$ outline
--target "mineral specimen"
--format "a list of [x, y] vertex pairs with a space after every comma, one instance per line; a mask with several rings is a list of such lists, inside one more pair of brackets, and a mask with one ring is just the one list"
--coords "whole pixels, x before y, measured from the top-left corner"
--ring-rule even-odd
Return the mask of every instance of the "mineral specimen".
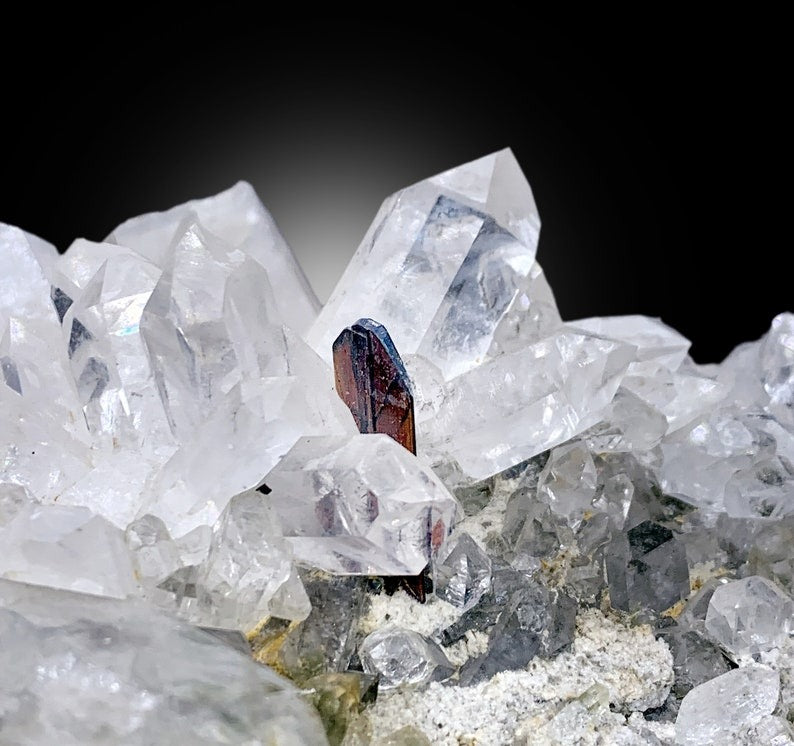
[[[122, 224], [102, 244], [79, 239], [64, 253], [15, 227], [0, 228], [0, 742], [325, 743], [311, 704], [321, 712], [330, 742], [356, 746], [394, 742], [483, 743], [791, 744], [794, 560], [794, 313], [780, 313], [763, 339], [741, 345], [720, 365], [698, 365], [688, 356], [689, 341], [657, 319], [633, 315], [563, 322], [535, 254], [540, 224], [531, 191], [511, 151], [501, 151], [406, 188], [387, 200], [325, 308], [320, 307], [272, 220], [248, 185]], [[300, 694], [248, 654], [305, 687]], [[428, 603], [388, 590], [401, 583]], [[382, 692], [369, 710], [379, 676]]]
[[509, 310], [534, 263], [540, 224], [532, 193], [511, 151], [503, 150], [404, 189], [385, 201], [360, 247], [308, 335], [309, 342], [320, 355], [330, 361], [331, 345], [340, 330], [359, 317], [375, 318], [386, 327], [402, 355], [419, 353], [439, 366], [447, 379], [473, 368], [488, 351], [502, 317]]
[[19, 510], [5, 526], [0, 528], [0, 577], [28, 583], [118, 598], [123, 598], [136, 592], [137, 584], [130, 555], [125, 544], [123, 532], [101, 517], [93, 514], [87, 508], [30, 503]]
[[[334, 367], [337, 392], [350, 409], [359, 431], [363, 433], [381, 433], [391, 437], [413, 454], [416, 454], [416, 441], [413, 398], [408, 377], [401, 359], [386, 329], [370, 319], [360, 319], [356, 324], [343, 330], [333, 345]], [[384, 589], [390, 594], [401, 586], [424, 604], [426, 594], [426, 568], [419, 575], [388, 577], [384, 579]]]

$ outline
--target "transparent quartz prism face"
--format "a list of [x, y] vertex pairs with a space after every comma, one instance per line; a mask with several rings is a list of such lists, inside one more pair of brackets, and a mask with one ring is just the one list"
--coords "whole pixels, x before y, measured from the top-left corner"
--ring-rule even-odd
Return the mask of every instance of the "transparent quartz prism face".
[[[309, 600], [297, 575], [293, 574], [292, 553], [288, 542], [282, 537], [278, 520], [266, 496], [254, 490], [232, 498], [216, 525], [206, 561], [199, 567], [196, 579], [197, 604], [190, 620], [202, 625], [237, 629], [248, 632], [269, 615], [293, 619], [304, 619], [310, 611]], [[291, 597], [289, 604], [279, 603], [287, 596]]]
[[0, 224], [0, 407], [4, 415], [0, 429], [0, 481], [24, 485], [37, 498], [53, 498], [91, 469], [92, 461], [88, 448], [89, 438], [77, 392], [76, 383], [71, 375], [66, 350], [62, 345], [62, 332], [58, 313], [51, 298], [51, 286], [44, 271], [54, 265], [56, 258], [54, 247], [14, 227]]
[[132, 249], [159, 266], [167, 266], [169, 258], [170, 247], [185, 219], [199, 221], [213, 235], [240, 253], [249, 257], [267, 271], [274, 294], [274, 302], [282, 319], [288, 319], [297, 333], [304, 333], [317, 315], [319, 303], [294, 256], [281, 235], [270, 214], [259, 200], [250, 184], [241, 181], [231, 188], [212, 197], [194, 200], [166, 211], [146, 214], [129, 220], [116, 227], [107, 240]]
[[763, 344], [761, 352], [762, 377], [764, 389], [769, 398], [769, 409], [779, 421], [790, 429], [794, 429], [794, 313], [779, 314], [773, 321], [771, 328]]
[[758, 576], [752, 576], [717, 587], [711, 597], [705, 621], [705, 627], [708, 634], [735, 661], [747, 660], [781, 645], [794, 627], [794, 601], [773, 582]]
[[361, 434], [351, 436], [302, 438], [264, 479], [271, 491], [268, 496], [281, 522], [284, 535], [300, 561], [335, 573], [350, 574], [415, 575], [422, 571], [450, 531], [459, 509], [457, 501], [429, 468], [389, 436], [377, 434]]
[[744, 728], [758, 723], [771, 714], [777, 704], [780, 688], [779, 673], [765, 667], [752, 665], [725, 673], [692, 689], [683, 699], [675, 724], [676, 743], [686, 746], [710, 746], [717, 743], [736, 743], [739, 732]]
[[[306, 338], [319, 354], [330, 361], [331, 345], [339, 331], [364, 316], [385, 325], [401, 355], [418, 353], [439, 367], [447, 380], [471, 369], [486, 359], [493, 343], [510, 346], [517, 322], [524, 318], [535, 319], [527, 328], [553, 325], [556, 314], [553, 297], [540, 272], [533, 273], [540, 223], [532, 192], [513, 154], [506, 149], [405, 188], [385, 201], [363, 241]], [[537, 282], [537, 307], [526, 295], [528, 278]]]
[[0, 554], [0, 577], [36, 585], [47, 586], [96, 595], [122, 598], [137, 593], [138, 587], [130, 554], [125, 544], [123, 532], [100, 516], [93, 515], [88, 508], [56, 505], [42, 505], [30, 502], [20, 508], [9, 522], [0, 529], [0, 540], [3, 550]]
[[566, 519], [569, 525], [577, 528], [586, 511], [590, 510], [596, 489], [596, 468], [591, 455], [585, 444], [580, 441], [573, 441], [552, 450], [548, 461], [539, 479], [537, 496], [539, 500], [549, 505], [554, 513]]
[[388, 625], [366, 636], [360, 647], [359, 652], [365, 672], [379, 675], [379, 686], [385, 690], [405, 685], [419, 686], [434, 681], [440, 681], [450, 676], [454, 669], [438, 644], [416, 632], [393, 625]]
[[491, 559], [467, 533], [461, 533], [443, 561], [435, 564], [434, 591], [439, 597], [464, 611], [474, 606], [489, 589], [491, 584]]
[[0, 698], [4, 703], [2, 734], [5, 743], [129, 744], [139, 746], [165, 742], [198, 744], [237, 743], [287, 743], [299, 746], [321, 746], [327, 743], [320, 720], [293, 685], [221, 640], [169, 616], [140, 601], [104, 599], [0, 580]]
[[439, 406], [436, 416], [419, 422], [417, 440], [420, 452], [430, 463], [456, 461], [465, 474], [474, 479], [482, 479], [505, 470], [570, 439], [600, 421], [635, 355], [635, 347], [563, 327], [551, 336], [531, 344], [516, 352], [502, 355], [446, 383], [446, 396]]

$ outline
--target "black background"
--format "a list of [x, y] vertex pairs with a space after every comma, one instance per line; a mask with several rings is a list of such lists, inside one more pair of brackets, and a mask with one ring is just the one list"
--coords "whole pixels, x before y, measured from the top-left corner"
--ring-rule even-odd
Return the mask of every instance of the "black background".
[[261, 22], [245, 13], [132, 17], [97, 34], [64, 28], [45, 33], [33, 22], [5, 28], [2, 55], [2, 158], [0, 162], [0, 220], [21, 226], [65, 248], [76, 235], [99, 240], [126, 217], [219, 191], [242, 177], [252, 182], [316, 284], [336, 278], [386, 194], [431, 174], [505, 146], [512, 146], [533, 187], [543, 222], [539, 254], [565, 318], [626, 313], [658, 315], [693, 340], [693, 354], [700, 363], [721, 359], [736, 343], [762, 335], [775, 313], [794, 308], [784, 185], [789, 175], [787, 91], [779, 18], [582, 17], [572, 7], [566, 19], [521, 21], [508, 11], [461, 13], [450, 6], [398, 7], [383, 17], [307, 25], [311, 10], [298, 22]]

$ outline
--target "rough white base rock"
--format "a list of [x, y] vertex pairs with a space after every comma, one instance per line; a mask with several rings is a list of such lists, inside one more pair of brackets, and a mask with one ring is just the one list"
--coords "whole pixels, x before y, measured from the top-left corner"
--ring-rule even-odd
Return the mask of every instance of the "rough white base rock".
[[[606, 687], [610, 704], [625, 712], [640, 711], [662, 705], [673, 681], [672, 657], [665, 643], [654, 638], [647, 626], [630, 628], [609, 619], [597, 610], [589, 610], [580, 614], [577, 623], [577, 633], [571, 649], [550, 660], [534, 659], [526, 671], [509, 671], [498, 674], [488, 681], [468, 688], [431, 684], [423, 691], [407, 689], [383, 694], [367, 714], [372, 727], [374, 742], [407, 725], [415, 725], [434, 743], [440, 746], [458, 746], [463, 743], [497, 746], [512, 744], [517, 733], [527, 719], [549, 713], [574, 700], [596, 683]], [[616, 727], [612, 719], [606, 719], [604, 726], [608, 733]], [[606, 735], [599, 743], [623, 743], [608, 740]]]

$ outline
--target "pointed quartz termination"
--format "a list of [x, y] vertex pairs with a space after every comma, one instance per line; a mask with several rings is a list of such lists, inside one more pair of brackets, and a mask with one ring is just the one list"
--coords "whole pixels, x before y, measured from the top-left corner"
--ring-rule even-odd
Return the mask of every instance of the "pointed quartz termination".
[[[333, 344], [333, 357], [337, 393], [350, 409], [360, 433], [380, 433], [388, 435], [412, 453], [416, 455], [416, 444], [413, 396], [411, 392], [408, 374], [385, 326], [365, 317], [343, 330]], [[384, 588], [390, 595], [401, 587], [423, 604], [426, 596], [427, 575], [424, 571], [417, 576], [387, 577], [384, 581]]]
[[432, 177], [395, 193], [384, 203], [340, 281], [307, 334], [307, 341], [326, 360], [337, 331], [358, 315], [377, 319], [387, 327], [402, 355], [420, 355], [437, 365], [445, 381], [479, 366], [492, 348], [511, 347], [517, 321], [526, 328], [521, 336], [546, 325], [537, 317], [556, 317], [552, 295], [541, 272], [534, 270], [540, 220], [530, 187], [512, 151], [502, 150]]

